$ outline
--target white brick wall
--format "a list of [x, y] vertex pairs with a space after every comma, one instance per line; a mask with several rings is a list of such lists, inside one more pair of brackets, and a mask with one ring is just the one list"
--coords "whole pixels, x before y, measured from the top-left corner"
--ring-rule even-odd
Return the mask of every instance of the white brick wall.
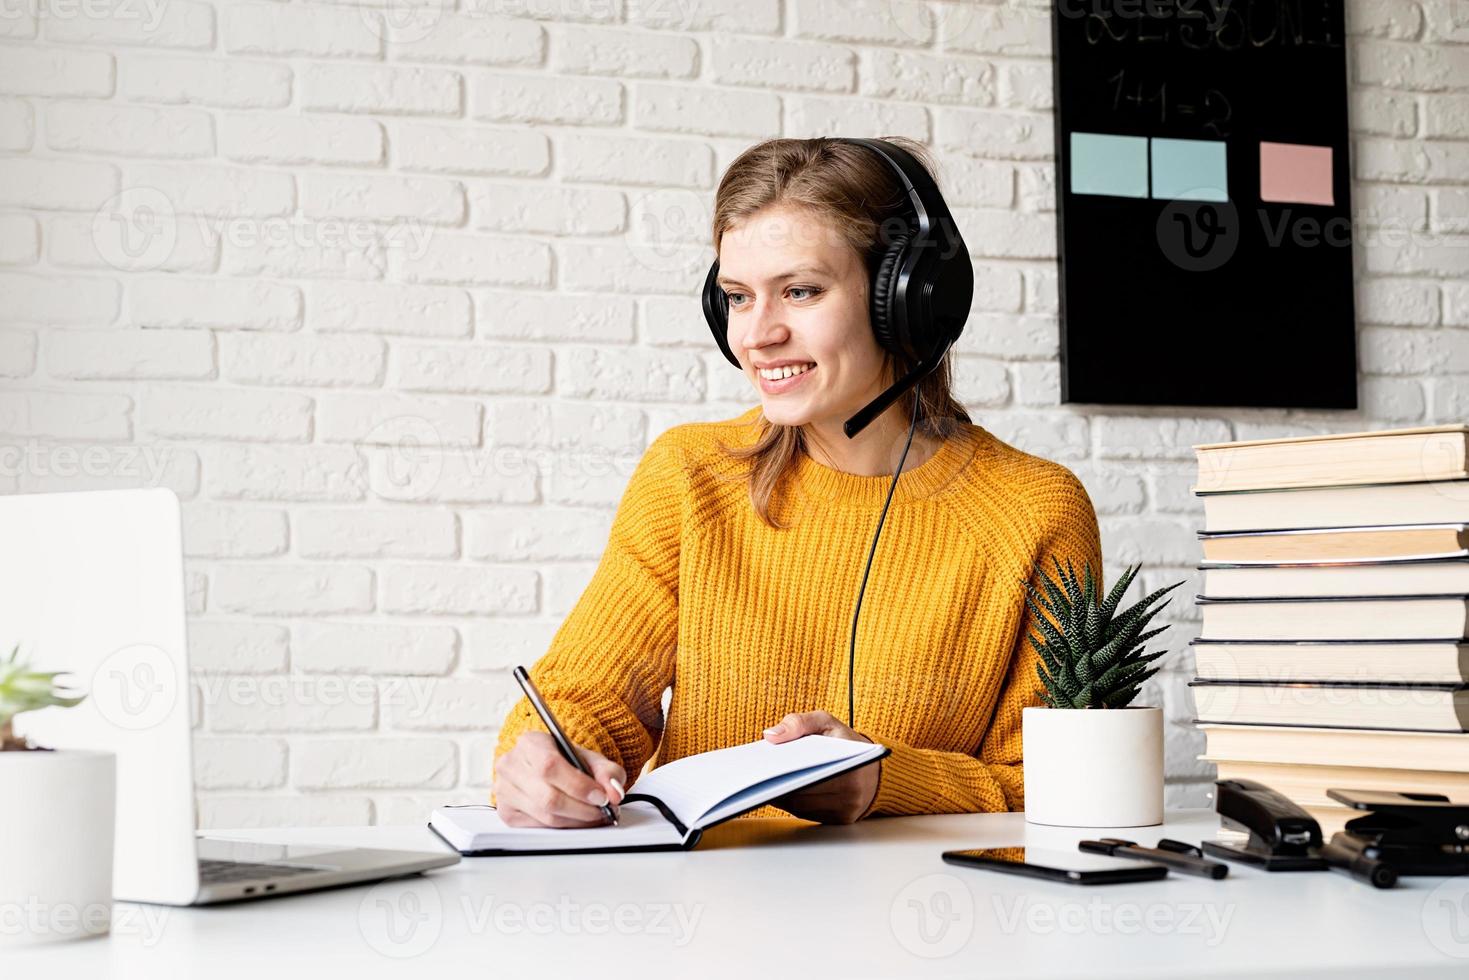
[[[185, 499], [201, 812], [206, 825], [418, 821], [431, 801], [483, 795], [496, 725], [513, 693], [507, 669], [538, 657], [591, 574], [626, 477], [652, 437], [676, 422], [733, 415], [755, 399], [710, 343], [698, 308], [713, 187], [724, 167], [753, 140], [769, 136], [909, 134], [931, 142], [976, 264], [975, 308], [959, 348], [959, 393], [979, 422], [1022, 448], [1066, 462], [1082, 476], [1100, 512], [1110, 579], [1126, 561], [1148, 562], [1143, 588], [1192, 575], [1200, 513], [1190, 495], [1189, 442], [1463, 419], [1469, 404], [1469, 50], [1461, 5], [1438, 0], [1348, 0], [1363, 409], [1353, 413], [1059, 407], [1049, 24], [1040, 0], [571, 0], [559, 3], [438, 2], [416, 20], [413, 3], [174, 1], [164, 4], [11, 5], [0, 33], [0, 436], [28, 452], [0, 478], [0, 492], [166, 484]], [[1190, 662], [1180, 652], [1151, 694], [1170, 711], [1169, 803], [1200, 802], [1209, 775], [1188, 726]], [[1172, 608], [1179, 651], [1196, 628], [1186, 596]]]

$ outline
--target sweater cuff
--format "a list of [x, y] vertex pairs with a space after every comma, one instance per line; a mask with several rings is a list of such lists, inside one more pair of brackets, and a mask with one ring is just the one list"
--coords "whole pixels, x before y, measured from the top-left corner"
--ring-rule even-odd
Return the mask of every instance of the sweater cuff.
[[898, 741], [867, 736], [891, 749], [890, 754], [881, 759], [877, 792], [868, 807], [857, 819], [881, 815], [905, 815], [960, 812], [1001, 812], [1018, 809], [1023, 805], [1023, 769], [1021, 765], [992, 766], [972, 757], [961, 757], [962, 771], [955, 770], [952, 763], [939, 763], [938, 758], [954, 755], [916, 748]]
[[924, 812], [924, 802], [932, 791], [924, 785], [921, 772], [913, 764], [915, 750], [903, 743], [868, 736], [890, 748], [890, 754], [879, 760], [879, 779], [877, 791], [869, 806], [858, 819], [881, 814], [908, 814]]

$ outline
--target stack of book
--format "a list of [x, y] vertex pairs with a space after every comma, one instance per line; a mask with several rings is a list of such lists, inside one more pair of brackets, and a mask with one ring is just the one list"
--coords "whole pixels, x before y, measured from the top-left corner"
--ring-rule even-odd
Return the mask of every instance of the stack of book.
[[1273, 787], [1313, 813], [1328, 835], [1356, 814], [1326, 797], [1328, 788], [1441, 793], [1456, 801], [1469, 801], [1469, 425], [1198, 445], [1195, 494], [1203, 500], [1201, 634], [1194, 642], [1197, 676], [1192, 684], [1198, 724], [1205, 734], [1205, 760], [1216, 763], [1220, 778], [1252, 778]]

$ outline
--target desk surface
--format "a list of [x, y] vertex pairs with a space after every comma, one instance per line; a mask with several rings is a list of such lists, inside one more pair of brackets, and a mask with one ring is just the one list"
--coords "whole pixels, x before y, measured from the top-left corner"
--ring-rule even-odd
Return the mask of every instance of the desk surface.
[[[1196, 842], [1215, 833], [1218, 818], [1209, 811], [1179, 811], [1162, 828], [1084, 831], [1026, 825], [1021, 814], [975, 814], [873, 819], [849, 826], [821, 826], [794, 820], [739, 820], [716, 828], [691, 852], [468, 859], [427, 876], [232, 905], [181, 909], [118, 903], [111, 936], [58, 946], [5, 951], [9, 974], [34, 977], [338, 977], [348, 980], [417, 971], [418, 976], [575, 977], [657, 976], [710, 977], [1120, 977], [1301, 976], [1318, 970], [1334, 977], [1469, 976], [1469, 879], [1411, 878], [1392, 890], [1376, 891], [1338, 872], [1272, 874], [1234, 865], [1223, 882], [1173, 874], [1160, 881], [1084, 888], [949, 866], [938, 857], [944, 849], [1021, 845], [1072, 851], [1082, 837], [1122, 836], [1150, 845], [1165, 836]], [[210, 832], [213, 837], [433, 850], [442, 845], [425, 829], [400, 827]]]

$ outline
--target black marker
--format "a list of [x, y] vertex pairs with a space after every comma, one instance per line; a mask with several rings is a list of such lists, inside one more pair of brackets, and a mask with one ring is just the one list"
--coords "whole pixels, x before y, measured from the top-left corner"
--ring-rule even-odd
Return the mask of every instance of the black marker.
[[[581, 772], [591, 777], [591, 773], [574, 749], [571, 743], [556, 720], [550, 708], [543, 700], [524, 667], [519, 665], [513, 669], [513, 675], [536, 710], [552, 736], [565, 759]], [[609, 804], [602, 804], [601, 810], [605, 820], [616, 826], [619, 820]]]
[[1223, 863], [1206, 859], [1199, 848], [1184, 842], [1165, 839], [1160, 840], [1156, 848], [1142, 847], [1135, 842], [1114, 838], [1104, 838], [1100, 840], [1082, 840], [1077, 847], [1084, 852], [1106, 854], [1121, 857], [1136, 858], [1167, 866], [1181, 872], [1220, 880], [1228, 875], [1228, 867]]

